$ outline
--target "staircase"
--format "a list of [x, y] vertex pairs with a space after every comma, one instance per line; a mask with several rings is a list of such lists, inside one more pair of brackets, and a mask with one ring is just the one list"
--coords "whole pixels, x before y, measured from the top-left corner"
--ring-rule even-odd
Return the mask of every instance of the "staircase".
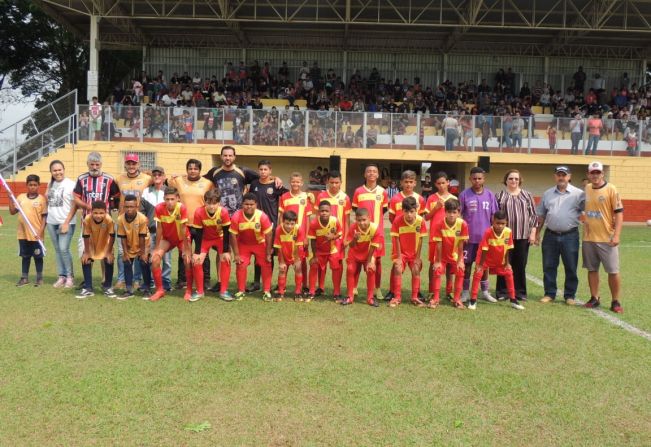
[[17, 173], [36, 162], [45, 156], [53, 153], [64, 147], [68, 143], [72, 144], [76, 143], [77, 111], [77, 90], [73, 90], [49, 104], [33, 112], [28, 116], [0, 130], [0, 140], [7, 142], [0, 150], [0, 171], [5, 178], [14, 178]]

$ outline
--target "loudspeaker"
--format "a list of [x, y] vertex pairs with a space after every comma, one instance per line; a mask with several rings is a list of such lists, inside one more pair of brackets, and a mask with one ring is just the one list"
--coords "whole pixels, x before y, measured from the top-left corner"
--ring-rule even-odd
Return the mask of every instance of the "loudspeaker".
[[329, 172], [334, 171], [332, 170], [340, 171], [341, 167], [341, 157], [339, 156], [334, 155], [329, 157]]
[[479, 156], [478, 161], [478, 167], [482, 168], [486, 173], [490, 172], [490, 156]]

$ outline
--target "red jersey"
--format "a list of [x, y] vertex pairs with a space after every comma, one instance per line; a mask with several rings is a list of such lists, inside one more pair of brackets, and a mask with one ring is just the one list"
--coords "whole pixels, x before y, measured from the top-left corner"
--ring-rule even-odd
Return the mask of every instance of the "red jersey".
[[230, 226], [231, 222], [228, 212], [224, 207], [218, 206], [213, 216], [211, 216], [208, 212], [205, 206], [199, 208], [195, 211], [192, 226], [203, 230], [202, 240], [214, 241], [223, 239], [223, 226]]
[[[445, 210], [444, 206], [443, 206], [436, 210], [431, 220], [430, 225], [430, 242], [434, 236], [434, 229], [444, 220], [445, 216]], [[433, 210], [440, 198], [442, 198], [437, 192], [429, 196], [425, 208], [426, 212], [429, 213]], [[453, 195], [448, 193], [448, 196], [442, 199], [445, 201], [452, 199], [458, 199]]]
[[373, 190], [369, 190], [364, 184], [355, 190], [352, 202], [352, 207], [357, 208], [363, 208], [368, 210], [371, 222], [376, 224], [381, 235], [382, 235], [380, 248], [377, 253], [377, 256], [384, 256], [384, 220], [383, 211], [389, 204], [388, 194], [385, 189], [378, 185]]
[[182, 204], [178, 203], [172, 212], [168, 211], [165, 202], [163, 202], [155, 206], [155, 215], [154, 220], [161, 223], [162, 237], [173, 245], [178, 245], [188, 236], [189, 232], [187, 226], [185, 234], [181, 234], [182, 226], [188, 222], [188, 215], [186, 207]]
[[307, 192], [301, 192], [295, 196], [290, 192], [286, 192], [280, 197], [278, 210], [281, 215], [286, 211], [292, 211], [296, 213], [297, 217], [297, 224], [306, 229], [308, 218], [312, 213], [312, 208], [309, 202]]
[[[403, 200], [407, 197], [402, 191], [392, 197], [389, 203], [389, 214], [393, 216], [394, 219], [402, 213], [402, 204]], [[423, 214], [427, 211], [425, 199], [418, 193], [414, 192], [411, 197], [415, 198], [417, 202], [417, 214]]]
[[[416, 216], [415, 221], [411, 224], [406, 222], [404, 215], [400, 214], [392, 223], [391, 234], [391, 238], [395, 237], [399, 239], [401, 255], [404, 258], [415, 259], [423, 239], [427, 237], [427, 230], [425, 222], [422, 216]], [[396, 246], [393, 247], [392, 259], [397, 259]]]
[[[301, 247], [304, 245], [305, 237], [304, 229], [296, 224], [291, 232], [286, 232], [281, 224], [277, 230], [275, 235], [274, 248], [278, 248], [281, 252], [286, 263], [292, 263], [296, 261], [295, 254], [297, 247]], [[300, 251], [297, 255], [300, 256]]]
[[260, 210], [256, 210], [251, 218], [247, 218], [242, 210], [237, 210], [231, 218], [231, 224], [229, 230], [231, 234], [235, 235], [239, 244], [250, 245], [256, 245], [265, 243], [265, 235], [269, 233], [273, 230], [271, 221], [267, 215]]
[[435, 243], [442, 242], [441, 263], [456, 263], [458, 260], [458, 249], [459, 245], [463, 245], [469, 238], [468, 227], [465, 221], [461, 218], [457, 218], [454, 224], [449, 227], [445, 219], [435, 225], [433, 222], [430, 241]]
[[348, 259], [352, 259], [359, 262], [366, 262], [369, 254], [369, 250], [377, 251], [383, 244], [383, 238], [378, 226], [372, 222], [366, 232], [363, 232], [358, 228], [357, 223], [353, 223], [350, 228], [345, 241], [349, 242], [353, 240], [353, 236], [356, 232], [360, 233], [359, 237], [354, 245], [349, 245], [348, 254]]
[[318, 206], [323, 201], [330, 203], [331, 209], [331, 216], [335, 216], [337, 220], [343, 227], [344, 223], [348, 221], [352, 208], [351, 201], [347, 194], [340, 190], [335, 196], [331, 195], [327, 190], [319, 193], [314, 206], [314, 214], [318, 214]]
[[479, 263], [482, 251], [486, 253], [486, 257], [484, 262], [484, 266], [490, 268], [502, 267], [506, 263], [508, 250], [513, 249], [513, 242], [511, 229], [507, 227], [504, 228], [501, 235], [497, 236], [494, 232], [491, 225], [485, 232], [479, 245], [479, 248], [477, 252], [476, 263]]
[[327, 224], [323, 225], [318, 217], [310, 222], [307, 236], [309, 240], [315, 240], [316, 244], [316, 255], [327, 255], [339, 253], [338, 252], [336, 241], [338, 239], [329, 240], [325, 237], [329, 234], [337, 235], [340, 239], [342, 236], [342, 229], [341, 225], [336, 217], [330, 216]]

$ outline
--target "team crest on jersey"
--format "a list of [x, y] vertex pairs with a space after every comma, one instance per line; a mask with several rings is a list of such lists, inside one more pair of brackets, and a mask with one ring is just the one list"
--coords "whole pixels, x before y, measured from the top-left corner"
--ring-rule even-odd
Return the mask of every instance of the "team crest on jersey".
[[216, 223], [221, 225], [222, 223], [222, 222], [221, 218], [220, 218], [216, 220]]
[[421, 227], [419, 226], [416, 227], [416, 232], [420, 232], [421, 231]]
[[102, 223], [100, 226], [101, 229], [104, 229], [108, 226], [104, 223]]
[[380, 195], [376, 195], [376, 201], [381, 201], [381, 197]]
[[306, 203], [305, 199], [301, 199], [299, 203], [301, 204], [299, 205], [303, 205], [302, 206], [306, 204]]
[[455, 232], [455, 236], [459, 236], [461, 235], [461, 231], [459, 230]]
[[342, 206], [344, 205], [344, 200], [339, 200], [338, 203], [341, 207]]
[[272, 195], [273, 193], [273, 189], [272, 187], [268, 187], [266, 191], [268, 195]]
[[255, 229], [258, 230], [262, 227], [261, 226], [260, 223], [256, 222], [255, 225]]
[[334, 234], [335, 232], [336, 234], [336, 230], [335, 228], [331, 228], [330, 231], [330, 233]]
[[136, 180], [136, 185], [140, 186], [141, 184], [142, 186], [143, 182], [139, 180], [137, 182]]
[[599, 196], [598, 199], [599, 202], [605, 202], [606, 198], [603, 196]]

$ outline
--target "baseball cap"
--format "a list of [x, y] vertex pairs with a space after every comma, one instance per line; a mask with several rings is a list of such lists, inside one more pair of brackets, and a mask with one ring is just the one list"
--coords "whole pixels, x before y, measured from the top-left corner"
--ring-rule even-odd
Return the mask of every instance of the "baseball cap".
[[151, 172], [160, 172], [161, 174], [165, 174], [164, 168], [160, 166], [155, 166], [152, 170]]
[[572, 173], [569, 167], [564, 165], [560, 165], [555, 168], [555, 173], [560, 173], [560, 172], [568, 174]]
[[599, 171], [599, 172], [603, 172], [603, 165], [601, 162], [597, 161], [594, 161], [590, 163], [588, 167], [588, 172]]
[[131, 161], [132, 162], [139, 162], [139, 158], [138, 154], [130, 153], [125, 156], [125, 162]]

